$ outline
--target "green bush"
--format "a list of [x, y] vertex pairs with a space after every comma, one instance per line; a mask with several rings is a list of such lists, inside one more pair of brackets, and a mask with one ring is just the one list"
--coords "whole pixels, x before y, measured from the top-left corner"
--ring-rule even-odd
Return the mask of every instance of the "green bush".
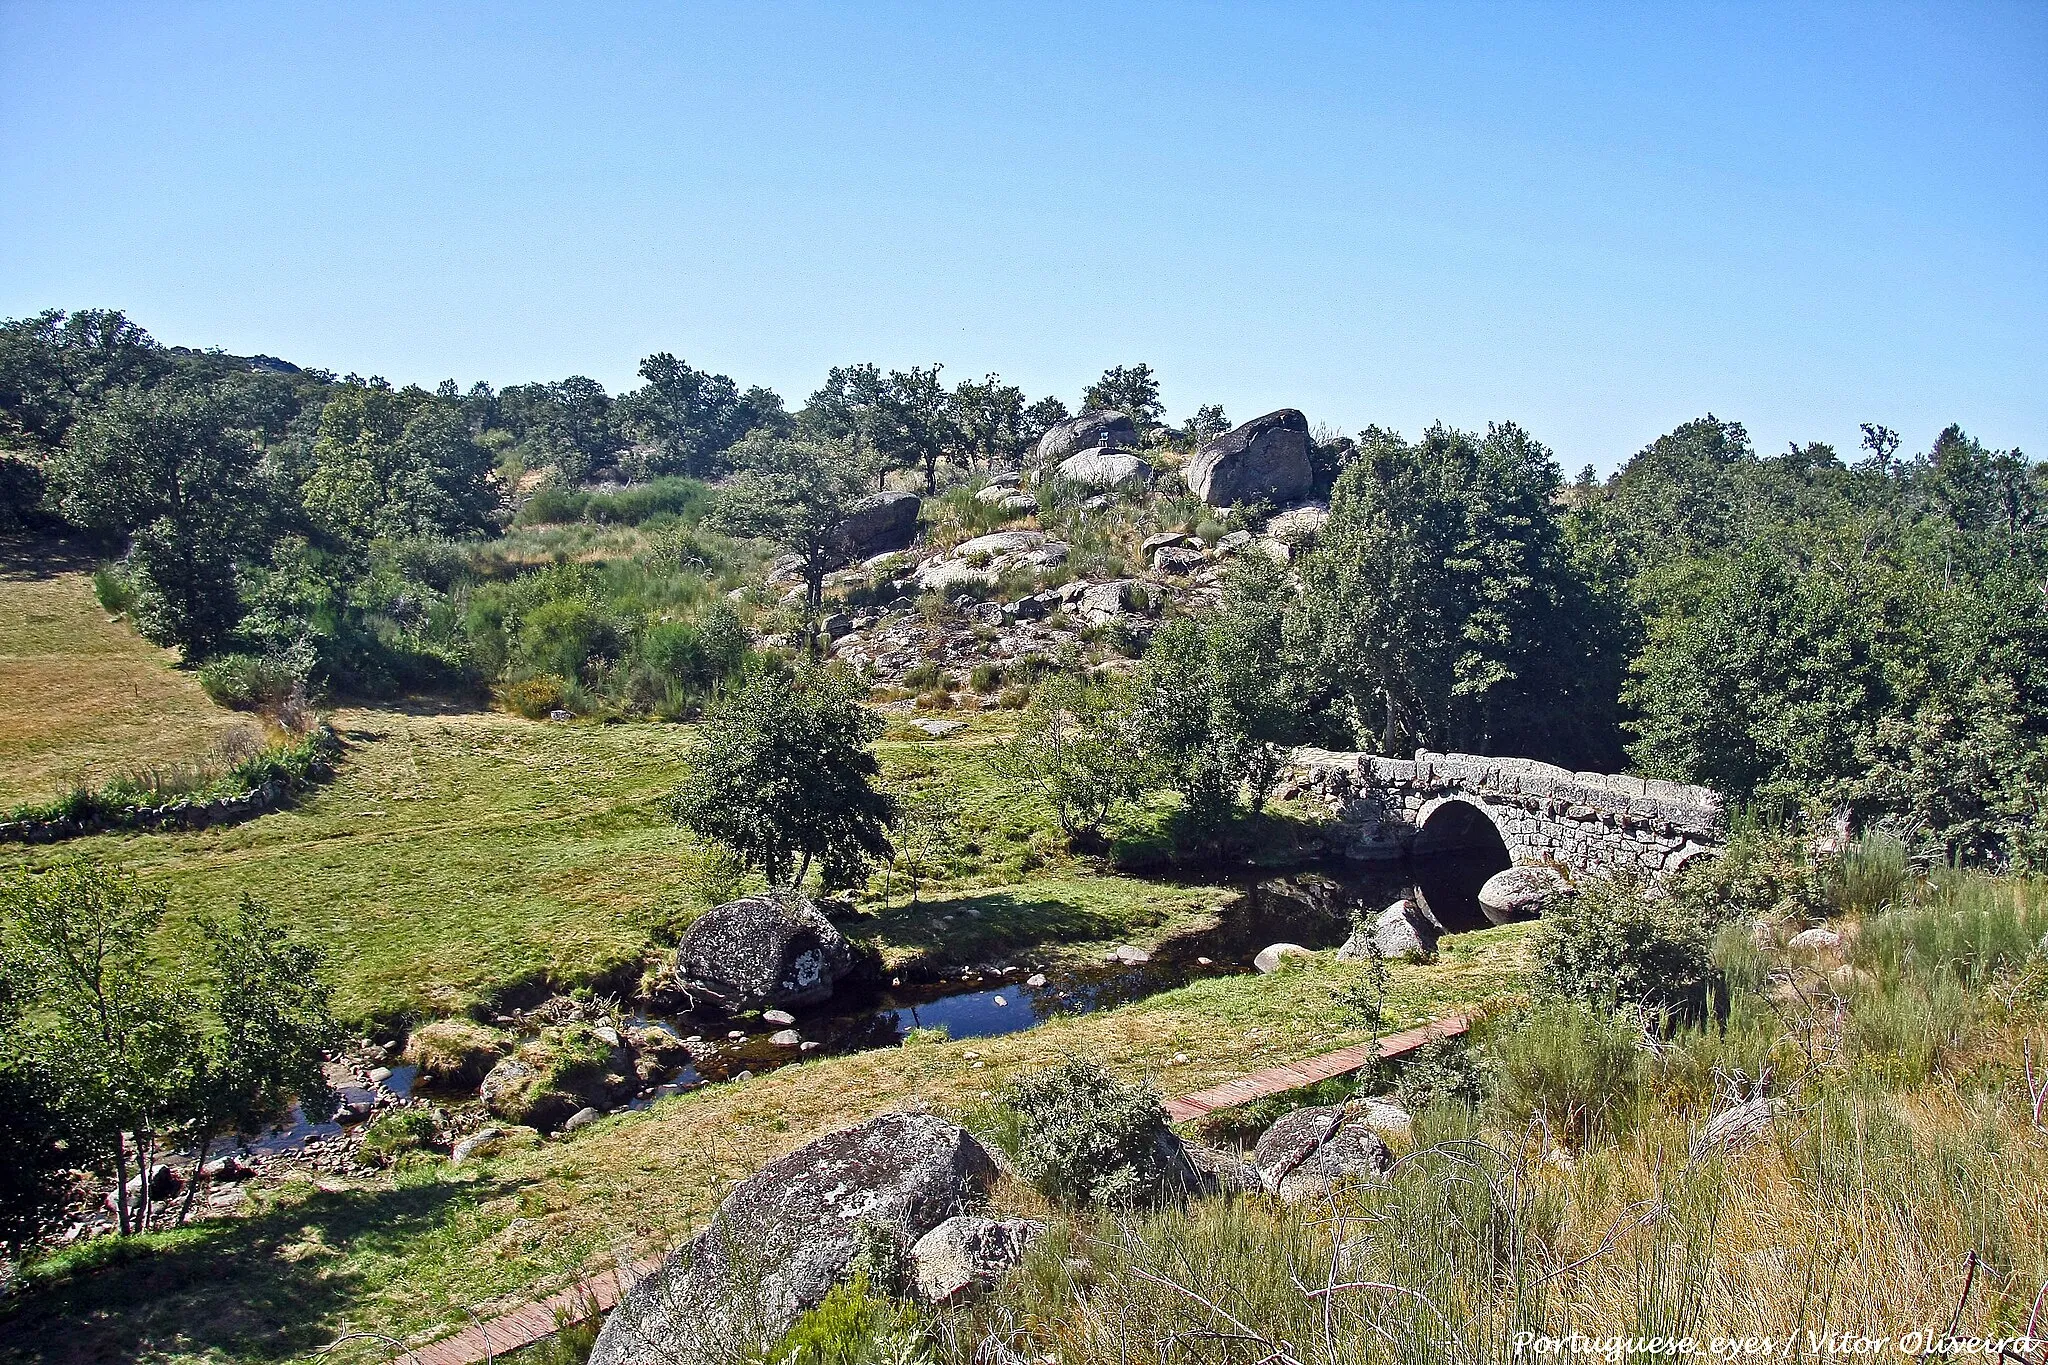
[[1672, 889], [1675, 897], [1693, 907], [1710, 929], [1725, 923], [1758, 921], [1807, 922], [1829, 913], [1831, 872], [1825, 864], [1815, 859], [1803, 838], [1786, 829], [1752, 826], [1737, 829], [1720, 855], [1692, 859], [1678, 875]]
[[617, 656], [620, 646], [619, 623], [598, 603], [584, 597], [564, 597], [545, 602], [527, 613], [520, 627], [518, 662], [535, 673], [547, 673], [566, 679], [575, 679], [592, 660]]
[[1019, 1116], [1017, 1164], [1027, 1180], [1050, 1200], [1071, 1205], [1132, 1205], [1163, 1194], [1157, 1148], [1167, 1135], [1165, 1110], [1158, 1096], [1147, 1086], [1125, 1084], [1096, 1062], [1070, 1057], [1055, 1067], [1019, 1078], [1006, 1091], [1002, 1102]]
[[237, 709], [250, 710], [284, 701], [300, 680], [284, 663], [243, 653], [215, 655], [199, 668], [199, 682], [215, 703]]
[[1493, 1079], [1484, 1053], [1461, 1038], [1443, 1038], [1426, 1045], [1401, 1061], [1394, 1092], [1397, 1102], [1414, 1114], [1441, 1105], [1476, 1106], [1489, 1095]]
[[1538, 988], [1594, 1007], [1637, 1006], [1647, 1011], [1700, 1011], [1714, 977], [1710, 932], [1693, 906], [1670, 896], [1652, 895], [1639, 879], [1627, 875], [1582, 883], [1575, 895], [1562, 899], [1547, 910], [1530, 943]]
[[1643, 1100], [1644, 1058], [1639, 1025], [1626, 1016], [1592, 1009], [1573, 999], [1543, 999], [1490, 1040], [1496, 1110], [1507, 1128], [1517, 1131], [1539, 1126], [1557, 1139], [1578, 1146], [1617, 1136], [1632, 1126]]
[[525, 679], [509, 684], [504, 691], [504, 700], [509, 709], [529, 719], [544, 719], [561, 706], [566, 697], [566, 685], [561, 678], [544, 675]]
[[94, 594], [100, 605], [111, 614], [120, 615], [128, 613], [135, 605], [138, 594], [134, 583], [118, 566], [106, 565], [95, 569], [92, 576]]
[[404, 1153], [430, 1147], [436, 1144], [440, 1137], [439, 1125], [431, 1113], [422, 1109], [398, 1109], [387, 1111], [373, 1119], [365, 1128], [360, 1153], [364, 1159], [378, 1165], [391, 1165]]
[[971, 687], [977, 692], [986, 694], [995, 691], [1002, 685], [1004, 674], [1001, 666], [991, 662], [983, 662], [975, 665], [971, 671], [969, 681]]
[[767, 1352], [765, 1359], [777, 1365], [877, 1365], [926, 1359], [915, 1309], [872, 1290], [866, 1273], [834, 1286], [817, 1306], [799, 1318]]
[[909, 691], [917, 692], [937, 688], [943, 676], [943, 671], [937, 663], [924, 663], [906, 672], [899, 680], [899, 686]]

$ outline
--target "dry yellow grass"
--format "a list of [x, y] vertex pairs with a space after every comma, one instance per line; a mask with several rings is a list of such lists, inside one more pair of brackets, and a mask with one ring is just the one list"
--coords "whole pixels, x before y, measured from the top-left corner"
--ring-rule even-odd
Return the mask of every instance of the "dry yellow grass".
[[126, 622], [110, 619], [93, 596], [90, 560], [55, 542], [0, 538], [0, 809], [55, 795], [75, 784], [99, 784], [126, 770], [199, 759], [212, 750], [226, 731], [247, 721], [211, 703], [192, 674], [175, 668], [176, 655], [143, 641]]

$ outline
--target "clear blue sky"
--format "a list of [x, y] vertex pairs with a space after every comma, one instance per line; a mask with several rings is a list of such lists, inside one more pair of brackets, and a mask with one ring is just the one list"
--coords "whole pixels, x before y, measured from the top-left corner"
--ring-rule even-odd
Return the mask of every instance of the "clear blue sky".
[[946, 363], [949, 380], [989, 371], [1069, 401], [1107, 364], [1151, 362], [1175, 416], [1216, 400], [1238, 421], [1282, 405], [1345, 428], [1520, 420], [1575, 468], [1611, 466], [1661, 431], [1706, 411], [1745, 421], [1762, 449], [1822, 438], [1851, 453], [1860, 420], [1890, 423], [1918, 450], [1950, 419], [1991, 443], [2048, 455], [2048, 4], [1174, 5], [399, 6], [0, 3], [0, 316], [59, 306], [121, 306], [162, 339], [416, 382], [596, 377], [616, 392], [657, 348], [802, 401], [832, 362]]

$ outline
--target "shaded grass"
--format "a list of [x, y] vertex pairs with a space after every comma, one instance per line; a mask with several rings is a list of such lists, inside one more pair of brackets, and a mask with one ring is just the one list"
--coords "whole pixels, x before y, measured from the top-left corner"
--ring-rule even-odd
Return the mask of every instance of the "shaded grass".
[[177, 669], [175, 654], [142, 641], [125, 621], [110, 620], [93, 596], [90, 560], [58, 542], [0, 537], [0, 809], [55, 796], [74, 786], [99, 786], [126, 773], [199, 761], [242, 721], [206, 697], [194, 674]]

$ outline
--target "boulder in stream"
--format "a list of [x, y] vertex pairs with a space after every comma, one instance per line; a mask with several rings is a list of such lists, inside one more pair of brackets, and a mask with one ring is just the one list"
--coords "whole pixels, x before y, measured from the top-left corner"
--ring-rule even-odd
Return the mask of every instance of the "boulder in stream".
[[691, 925], [678, 948], [676, 973], [681, 991], [693, 1001], [736, 1013], [767, 1008], [785, 1009], [815, 1004], [829, 998], [836, 984], [853, 972], [856, 963], [852, 947], [828, 918], [807, 898], [792, 894], [765, 894], [743, 898], [714, 908]]

